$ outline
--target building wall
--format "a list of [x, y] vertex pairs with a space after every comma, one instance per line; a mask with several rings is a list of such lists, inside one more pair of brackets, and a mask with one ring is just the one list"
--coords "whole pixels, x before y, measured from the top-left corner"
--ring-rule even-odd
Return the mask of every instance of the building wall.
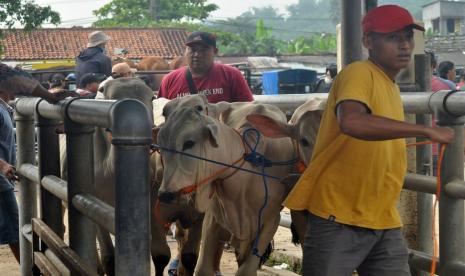
[[435, 33], [442, 35], [447, 35], [452, 33], [457, 34], [465, 34], [465, 2], [439, 1], [423, 7], [422, 13], [425, 24], [426, 30], [431, 29]]

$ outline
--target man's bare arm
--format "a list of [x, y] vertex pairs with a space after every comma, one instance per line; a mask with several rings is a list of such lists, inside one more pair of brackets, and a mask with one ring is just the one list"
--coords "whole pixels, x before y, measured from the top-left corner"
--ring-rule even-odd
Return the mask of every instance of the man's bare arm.
[[426, 137], [436, 142], [447, 144], [453, 141], [454, 135], [454, 131], [448, 127], [428, 127], [395, 120], [375, 115], [369, 114], [365, 105], [359, 102], [347, 100], [340, 103], [337, 107], [337, 117], [341, 131], [345, 134], [358, 139], [372, 141], [376, 141], [414, 137]]

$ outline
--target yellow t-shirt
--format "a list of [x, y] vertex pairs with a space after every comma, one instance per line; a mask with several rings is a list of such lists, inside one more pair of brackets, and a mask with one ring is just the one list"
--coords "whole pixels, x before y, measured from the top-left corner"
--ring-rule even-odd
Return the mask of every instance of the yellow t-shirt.
[[406, 171], [406, 148], [405, 139], [400, 139], [381, 141], [364, 141], [345, 135], [340, 130], [336, 115], [336, 105], [345, 100], [354, 100], [363, 103], [368, 107], [372, 114], [402, 121], [404, 120], [404, 115], [399, 88], [377, 65], [368, 60], [351, 64], [339, 73], [331, 89], [320, 127], [311, 162], [284, 203], [286, 207], [296, 210], [307, 210], [316, 215], [324, 218], [333, 219], [340, 223], [374, 229], [386, 229], [400, 227], [401, 221], [396, 207]]

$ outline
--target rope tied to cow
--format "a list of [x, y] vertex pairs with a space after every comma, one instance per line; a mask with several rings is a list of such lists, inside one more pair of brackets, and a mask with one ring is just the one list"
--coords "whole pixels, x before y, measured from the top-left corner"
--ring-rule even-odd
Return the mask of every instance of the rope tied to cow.
[[[287, 166], [295, 164], [299, 161], [299, 157], [284, 161], [272, 161], [265, 156], [257, 151], [261, 136], [260, 132], [254, 128], [248, 128], [243, 132], [242, 136], [236, 131], [241, 138], [245, 149], [243, 156], [231, 164], [229, 164], [203, 157], [169, 148], [164, 147], [157, 144], [151, 144], [150, 148], [155, 151], [163, 150], [169, 152], [183, 155], [192, 158], [197, 159], [219, 165], [224, 166], [224, 167], [208, 177], [197, 183], [186, 187], [181, 190], [181, 194], [188, 194], [194, 192], [199, 186], [209, 182], [229, 168], [233, 168], [236, 170], [234, 173], [240, 170], [249, 173], [262, 176], [265, 194], [264, 198], [264, 202], [259, 211], [257, 225], [257, 232], [253, 243], [252, 254], [260, 258], [264, 257], [259, 254], [258, 245], [260, 237], [260, 232], [262, 228], [262, 220], [263, 212], [268, 204], [268, 194], [269, 194], [267, 178], [271, 178], [279, 181], [283, 178], [271, 175], [270, 175], [265, 172], [265, 168], [275, 166]], [[253, 166], [262, 168], [260, 172], [244, 168], [242, 166], [245, 160], [253, 165]], [[249, 138], [255, 138], [255, 142], [253, 145], [249, 142]], [[241, 161], [244, 161], [240, 166], [235, 165]]]
[[[432, 214], [432, 231], [433, 251], [430, 275], [433, 276], [436, 274], [436, 265], [439, 254], [439, 247], [438, 242], [436, 236], [436, 220], [435, 218], [438, 204], [440, 199], [441, 185], [441, 171], [442, 163], [446, 146], [445, 144], [441, 144], [440, 150], [438, 158], [437, 168], [436, 175], [437, 176], [436, 181], [436, 185], [435, 200], [433, 205]], [[407, 144], [407, 147], [410, 147], [424, 145], [434, 144], [435, 142], [428, 140], [426, 141], [422, 141], [420, 142]]]

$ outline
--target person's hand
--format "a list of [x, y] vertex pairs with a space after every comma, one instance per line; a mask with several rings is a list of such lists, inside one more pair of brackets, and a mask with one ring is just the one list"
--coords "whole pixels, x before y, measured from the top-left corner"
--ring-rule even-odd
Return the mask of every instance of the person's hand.
[[10, 180], [15, 181], [19, 180], [18, 176], [16, 172], [16, 168], [8, 163], [2, 160], [0, 163], [0, 171], [6, 178]]
[[70, 91], [63, 89], [62, 90], [58, 90], [58, 91], [54, 93], [50, 93], [50, 95], [45, 99], [50, 103], [56, 103], [68, 97], [79, 97], [79, 94], [73, 91]]
[[435, 127], [433, 128], [429, 128], [428, 131], [428, 135], [431, 140], [438, 143], [444, 144], [448, 144], [452, 142], [454, 138], [454, 131], [452, 128], [448, 127]]

